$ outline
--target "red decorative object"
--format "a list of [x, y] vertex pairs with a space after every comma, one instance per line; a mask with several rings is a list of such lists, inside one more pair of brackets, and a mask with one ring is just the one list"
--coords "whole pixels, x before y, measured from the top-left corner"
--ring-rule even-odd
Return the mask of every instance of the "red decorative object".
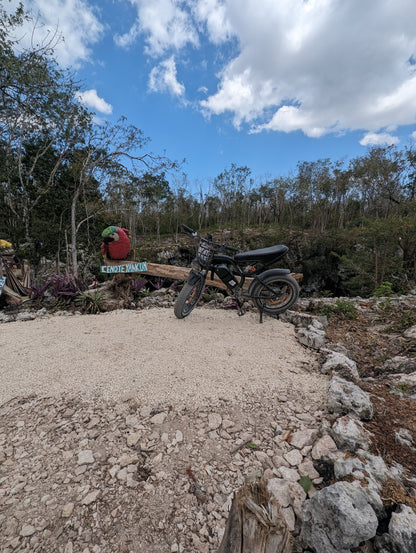
[[101, 252], [104, 258], [115, 260], [122, 260], [126, 259], [130, 251], [130, 240], [129, 238], [130, 234], [129, 229], [112, 226], [105, 228], [102, 234], [103, 238], [103, 242], [101, 245]]

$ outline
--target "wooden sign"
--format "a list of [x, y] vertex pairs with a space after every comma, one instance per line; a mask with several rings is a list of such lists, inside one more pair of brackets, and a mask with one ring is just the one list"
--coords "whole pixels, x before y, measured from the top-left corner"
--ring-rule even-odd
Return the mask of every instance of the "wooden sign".
[[125, 273], [130, 273], [147, 272], [147, 262], [127, 262], [122, 264], [114, 265], [105, 265], [101, 266], [100, 271], [102, 273], [112, 274]]
[[6, 277], [0, 277], [0, 295], [2, 294], [3, 288], [5, 284], [6, 280]]

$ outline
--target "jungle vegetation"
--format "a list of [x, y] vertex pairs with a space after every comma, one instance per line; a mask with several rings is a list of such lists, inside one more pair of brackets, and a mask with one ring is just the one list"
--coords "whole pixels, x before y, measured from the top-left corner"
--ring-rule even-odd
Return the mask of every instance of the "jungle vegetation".
[[293, 269], [304, 273], [310, 291], [338, 295], [370, 295], [388, 283], [392, 292], [405, 292], [414, 289], [416, 278], [416, 150], [413, 144], [400, 149], [395, 146], [370, 148], [362, 155], [350, 160], [299, 161], [294, 174], [262, 177], [252, 175], [250, 168], [231, 163], [218, 175], [202, 186], [191, 184], [178, 163], [150, 151], [150, 140], [124, 118], [115, 124], [94, 124], [94, 114], [76, 101], [80, 88], [69, 71], [62, 70], [54, 60], [52, 43], [29, 49], [19, 48], [17, 30], [26, 16], [21, 7], [12, 15], [6, 13], [0, 0], [0, 237], [13, 242], [18, 256], [29, 259], [35, 266], [43, 258], [53, 259], [77, 276], [86, 264], [96, 262], [103, 229], [112, 224], [130, 228], [134, 245], [145, 237], [160, 243], [164, 236], [178, 236], [182, 222], [202, 232], [223, 229], [232, 230], [233, 241], [242, 247], [258, 247], [283, 242], [291, 248]]

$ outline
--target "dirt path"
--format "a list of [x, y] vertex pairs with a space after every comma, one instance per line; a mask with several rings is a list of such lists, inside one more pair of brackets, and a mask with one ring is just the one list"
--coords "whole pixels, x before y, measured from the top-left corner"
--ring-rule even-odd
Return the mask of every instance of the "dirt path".
[[[177, 320], [171, 309], [153, 309], [142, 311], [117, 311], [101, 315], [56, 317], [3, 324], [0, 329], [0, 551], [79, 552], [216, 553], [223, 535], [233, 494], [252, 475], [282, 476], [282, 471], [301, 477], [283, 456], [311, 465], [310, 447], [324, 416], [327, 378], [319, 372], [316, 355], [298, 344], [293, 325], [269, 318], [259, 325], [257, 313], [238, 317], [235, 312], [199, 308], [185, 320]], [[308, 447], [292, 445], [283, 439], [285, 431], [298, 432]], [[287, 506], [288, 524], [295, 524], [294, 510]], [[299, 484], [296, 493], [305, 493]]]
[[184, 320], [177, 320], [170, 309], [154, 309], [145, 311], [117, 311], [99, 315], [62, 317], [57, 316], [26, 322], [15, 322], [2, 325], [0, 339], [1, 356], [0, 375], [0, 405], [12, 398], [33, 393], [49, 396], [68, 392], [85, 395], [102, 395], [107, 399], [119, 399], [131, 395], [152, 404], [171, 402], [187, 405], [198, 404], [204, 399], [233, 399], [249, 393], [258, 394], [263, 390], [276, 390], [277, 394], [311, 392], [324, 398], [327, 379], [316, 371], [316, 356], [297, 343], [293, 325], [269, 318], [259, 325], [257, 314], [248, 314], [238, 318], [234, 312], [200, 309]]

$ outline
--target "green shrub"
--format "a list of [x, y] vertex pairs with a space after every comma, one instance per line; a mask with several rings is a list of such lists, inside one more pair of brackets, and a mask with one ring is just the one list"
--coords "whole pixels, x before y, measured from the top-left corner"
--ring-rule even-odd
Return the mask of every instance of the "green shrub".
[[392, 295], [393, 293], [393, 287], [392, 283], [388, 281], [384, 281], [375, 292], [375, 296], [378, 297], [387, 297]]
[[103, 311], [103, 303], [105, 296], [103, 290], [96, 290], [92, 291], [87, 291], [81, 292], [77, 298], [76, 297], [75, 303], [80, 310], [84, 313], [95, 314], [99, 313]]
[[349, 302], [342, 300], [337, 300], [335, 304], [327, 304], [322, 307], [319, 311], [319, 315], [323, 315], [328, 317], [335, 316], [348, 320], [352, 320], [356, 319], [358, 315], [358, 311], [356, 307]]

